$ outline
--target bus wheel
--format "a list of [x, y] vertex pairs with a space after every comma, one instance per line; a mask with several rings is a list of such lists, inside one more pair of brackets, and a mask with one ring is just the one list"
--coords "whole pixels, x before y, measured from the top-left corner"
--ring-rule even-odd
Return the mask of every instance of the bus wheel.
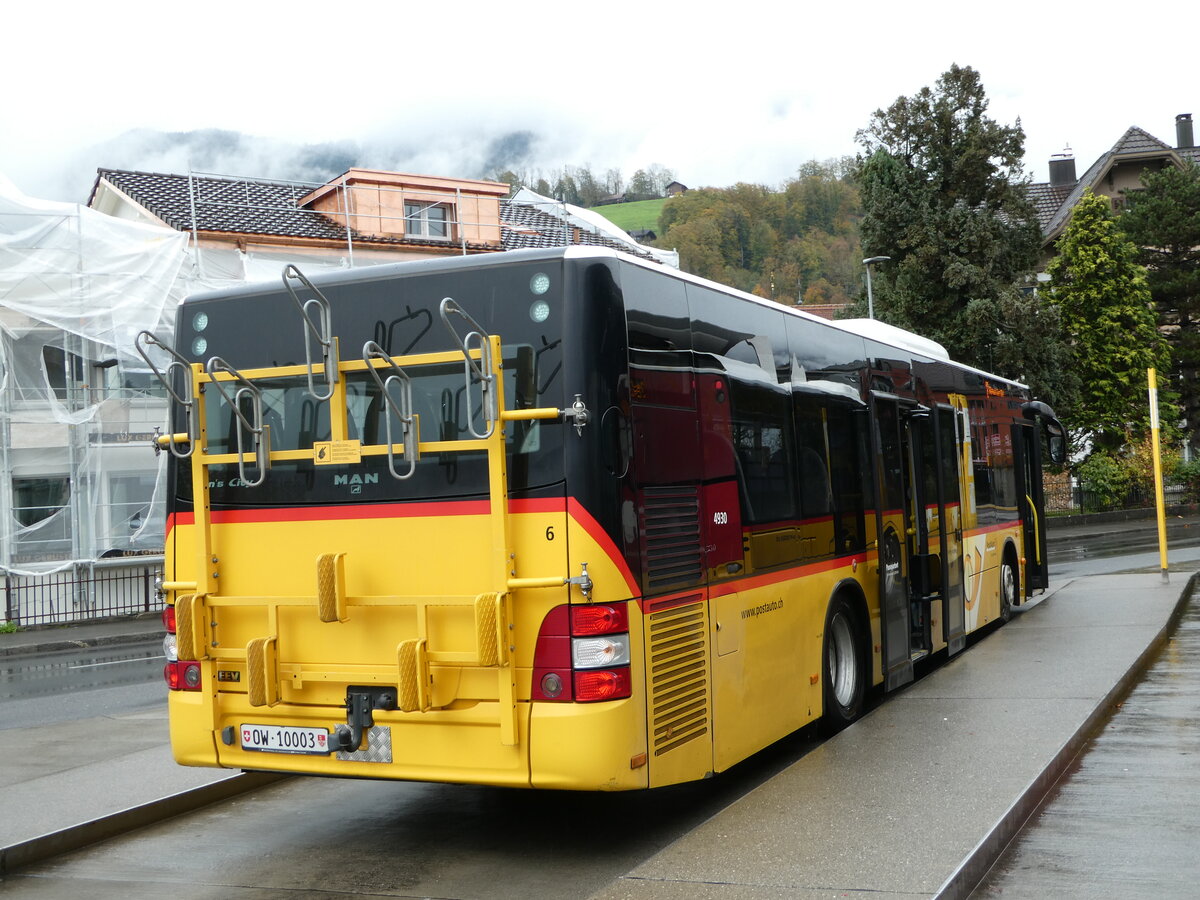
[[836, 596], [830, 605], [824, 630], [823, 669], [824, 679], [823, 694], [824, 706], [822, 722], [826, 732], [833, 733], [840, 730], [855, 720], [862, 712], [866, 686], [866, 677], [860, 645], [857, 617], [844, 596]]
[[1016, 602], [1018, 581], [1017, 568], [1011, 553], [1006, 553], [1000, 571], [1000, 620], [1007, 623], [1011, 620], [1013, 608]]

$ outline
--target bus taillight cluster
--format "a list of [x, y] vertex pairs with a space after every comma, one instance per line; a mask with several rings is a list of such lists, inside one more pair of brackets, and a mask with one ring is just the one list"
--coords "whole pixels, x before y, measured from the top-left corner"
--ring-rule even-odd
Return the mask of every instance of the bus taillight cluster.
[[535, 651], [532, 694], [534, 700], [566, 702], [593, 702], [628, 698], [631, 693], [629, 622], [628, 603], [563, 606], [555, 607], [543, 620]]
[[164, 651], [167, 661], [163, 669], [164, 678], [170, 690], [201, 690], [201, 669], [198, 661], [179, 661], [177, 649], [175, 606], [166, 606], [162, 612], [162, 621], [167, 632], [163, 643]]

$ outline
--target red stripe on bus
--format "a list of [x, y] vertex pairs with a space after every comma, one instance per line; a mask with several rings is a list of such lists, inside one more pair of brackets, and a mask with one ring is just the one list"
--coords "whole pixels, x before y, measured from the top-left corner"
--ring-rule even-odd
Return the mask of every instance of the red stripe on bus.
[[636, 578], [630, 569], [622, 552], [615, 544], [610, 536], [581, 504], [573, 498], [568, 498], [567, 503], [568, 514], [577, 522], [617, 568], [626, 583], [630, 596], [637, 596], [640, 592]]
[[294, 507], [213, 511], [212, 523], [219, 524], [333, 520], [337, 521], [385, 518], [418, 518], [440, 516], [471, 516], [486, 515], [489, 510], [489, 501], [453, 501], [429, 503], [371, 504], [348, 506]]
[[877, 557], [876, 551], [858, 553], [795, 567], [761, 575], [751, 576], [712, 586], [709, 592], [710, 599], [743, 591], [767, 586], [838, 569], [853, 567], [856, 561], [860, 566]]

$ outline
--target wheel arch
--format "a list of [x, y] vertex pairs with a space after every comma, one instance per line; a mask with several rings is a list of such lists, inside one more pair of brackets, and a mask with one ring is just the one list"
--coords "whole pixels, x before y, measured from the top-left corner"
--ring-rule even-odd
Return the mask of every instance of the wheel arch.
[[826, 615], [840, 595], [845, 598], [855, 613], [860, 632], [860, 637], [869, 633], [869, 625], [870, 619], [865, 594], [860, 583], [854, 578], [846, 577], [837, 582], [832, 589], [826, 604]]

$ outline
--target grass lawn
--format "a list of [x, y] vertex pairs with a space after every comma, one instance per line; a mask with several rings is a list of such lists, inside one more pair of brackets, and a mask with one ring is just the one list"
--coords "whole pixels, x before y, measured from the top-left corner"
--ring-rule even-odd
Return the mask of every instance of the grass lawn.
[[598, 213], [625, 231], [644, 230], [657, 230], [659, 217], [666, 199], [655, 199], [593, 207], [591, 211]]

